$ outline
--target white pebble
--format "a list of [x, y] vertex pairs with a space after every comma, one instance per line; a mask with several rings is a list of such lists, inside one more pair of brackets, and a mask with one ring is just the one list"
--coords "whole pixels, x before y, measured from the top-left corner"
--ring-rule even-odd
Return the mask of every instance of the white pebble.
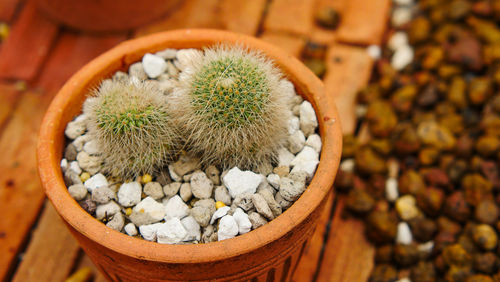
[[107, 216], [109, 216], [108, 217], [117, 213], [120, 212], [121, 208], [116, 202], [112, 201], [110, 201], [110, 202], [106, 204], [98, 205], [96, 209], [96, 218], [99, 220], [101, 220]]
[[65, 130], [65, 134], [68, 138], [73, 139], [77, 138], [77, 137], [82, 135], [86, 130], [86, 125], [85, 120], [79, 119], [78, 118], [68, 123]]
[[218, 241], [220, 241], [232, 238], [238, 235], [239, 229], [236, 221], [233, 216], [227, 215], [223, 217], [222, 217], [219, 223], [218, 234]]
[[388, 43], [387, 44], [390, 49], [394, 51], [404, 46], [407, 46], [409, 41], [408, 38], [407, 33], [400, 31], [398, 31], [393, 34], [388, 41]]
[[135, 225], [140, 226], [145, 224], [149, 224], [157, 222], [163, 219], [165, 215], [165, 210], [163, 205], [150, 197], [146, 197], [146, 198], [139, 202], [133, 209], [132, 215], [130, 217], [131, 220]]
[[68, 168], [68, 161], [64, 158], [63, 158], [60, 163], [60, 166], [63, 172], [67, 172], [66, 171]]
[[190, 183], [183, 183], [180, 188], [179, 193], [180, 196], [183, 201], [186, 202], [190, 200], [193, 194], [192, 193], [192, 189]]
[[406, 245], [411, 244], [412, 240], [412, 234], [410, 229], [407, 223], [405, 222], [399, 222], [397, 226], [397, 230], [396, 243], [402, 244]]
[[211, 221], [210, 219], [210, 224], [214, 224], [216, 220], [226, 215], [230, 209], [230, 207], [229, 206], [225, 206], [216, 210], [212, 216]]
[[233, 214], [233, 218], [234, 218], [238, 226], [238, 233], [240, 234], [244, 234], [250, 231], [252, 226], [248, 216], [241, 208], [237, 208], [234, 212]]
[[118, 193], [118, 202], [124, 207], [130, 207], [138, 204], [141, 200], [142, 188], [140, 183], [138, 182], [128, 182], [130, 183], [125, 183], [120, 186]]
[[153, 199], [158, 200], [164, 197], [164, 194], [163, 189], [160, 183], [156, 182], [149, 182], [144, 185], [144, 192], [147, 196], [151, 196]]
[[233, 199], [240, 195], [245, 194], [254, 194], [257, 188], [262, 181], [261, 176], [251, 171], [241, 171], [238, 167], [234, 167], [228, 171], [226, 175], [224, 175], [223, 180], [224, 185], [227, 187], [230, 194]]
[[171, 198], [167, 200], [169, 201], [164, 202], [165, 209], [166, 219], [173, 218], [177, 218], [181, 219], [188, 215], [189, 213], [189, 208], [180, 197], [179, 195], [176, 195]]
[[314, 133], [318, 124], [315, 111], [311, 104], [307, 101], [303, 101], [301, 105], [300, 106], [300, 127], [302, 131], [306, 137]]
[[162, 50], [155, 53], [155, 55], [167, 60], [168, 59], [175, 59], [176, 57], [177, 50], [172, 48], [167, 48], [169, 49]]
[[108, 185], [108, 183], [104, 175], [100, 173], [99, 173], [86, 180], [84, 184], [84, 185], [90, 193], [92, 193], [94, 189], [101, 187], [107, 187]]
[[86, 135], [78, 136], [72, 143], [74, 146], [77, 152], [81, 152], [82, 151], [84, 146], [86, 142], [90, 140], [90, 137], [87, 133]]
[[164, 72], [167, 68], [167, 64], [165, 60], [161, 57], [148, 53], [143, 56], [142, 62], [144, 70], [148, 76], [148, 77], [152, 78], [156, 78], [157, 77]]
[[283, 147], [279, 149], [278, 150], [278, 166], [290, 166], [290, 164], [295, 157], [295, 155], [293, 154], [287, 149]]
[[366, 50], [369, 56], [375, 60], [377, 60], [381, 58], [382, 51], [381, 50], [380, 46], [376, 45], [371, 45], [367, 47]]
[[190, 181], [192, 194], [197, 198], [202, 199], [211, 197], [213, 188], [213, 182], [209, 179], [208, 178], [204, 172], [200, 171], [197, 171], [192, 174], [191, 179]]
[[410, 220], [416, 217], [421, 213], [416, 205], [416, 200], [414, 196], [410, 195], [404, 195], [396, 200], [395, 207], [398, 214], [401, 219], [406, 220]]
[[163, 223], [153, 223], [155, 224], [151, 224], [139, 226], [139, 231], [144, 239], [150, 241], [156, 241], [157, 239], [157, 232], [160, 227], [163, 226]]
[[302, 150], [305, 144], [306, 140], [304, 135], [302, 131], [301, 130], [297, 130], [292, 134], [288, 136], [288, 148], [292, 154], [295, 154]]
[[187, 216], [181, 220], [181, 223], [185, 229], [187, 233], [187, 234], [183, 239], [183, 241], [191, 241], [195, 240], [200, 241], [201, 237], [201, 230], [200, 226], [195, 219], [191, 216]]
[[135, 83], [134, 80], [137, 80], [137, 82], [147, 79], [147, 76], [144, 70], [143, 66], [141, 62], [138, 62], [131, 65], [130, 64], [129, 71], [130, 79], [131, 83]]
[[221, 186], [216, 187], [214, 195], [215, 199], [215, 201], [220, 201], [227, 205], [230, 205], [231, 203], [231, 197], [226, 187], [221, 185]]
[[352, 158], [348, 159], [346, 159], [341, 162], [340, 165], [340, 170], [342, 170], [344, 172], [353, 172], [355, 167], [355, 160]]
[[291, 173], [303, 171], [308, 174], [308, 178], [312, 178], [316, 169], [317, 165], [319, 162], [319, 154], [311, 147], [305, 146], [303, 150], [298, 154], [297, 154], [290, 164], [294, 166]]
[[418, 245], [417, 248], [420, 252], [427, 253], [431, 253], [434, 247], [434, 243], [433, 241], [429, 241]]
[[386, 197], [389, 202], [393, 202], [397, 200], [399, 196], [398, 189], [398, 183], [396, 179], [394, 178], [388, 178], [385, 185], [385, 191]]
[[171, 177], [173, 181], [178, 182], [182, 182], [182, 177], [175, 173], [174, 168], [172, 164], [168, 165], [168, 168], [170, 176]]
[[77, 161], [73, 161], [70, 163], [69, 170], [70, 170], [78, 175], [80, 175], [82, 172], [82, 170], [78, 164], [78, 162]]
[[83, 150], [89, 154], [90, 155], [96, 155], [100, 153], [100, 150], [98, 144], [96, 140], [91, 140], [87, 142], [86, 142], [84, 146], [83, 145]]
[[113, 216], [111, 220], [106, 223], [106, 226], [111, 228], [117, 231], [121, 232], [122, 229], [124, 225], [125, 221], [123, 214], [120, 212], [119, 212], [114, 215]]
[[163, 191], [166, 196], [167, 197], [171, 197], [178, 193], [179, 190], [181, 186], [181, 183], [179, 182], [173, 182], [168, 184], [163, 187]]
[[413, 49], [410, 46], [406, 45], [405, 46], [398, 48], [393, 55], [391, 59], [391, 64], [394, 69], [398, 70], [398, 71], [403, 69], [413, 61], [414, 53]]
[[124, 231], [130, 236], [136, 236], [138, 233], [136, 226], [132, 223], [129, 223], [124, 226]]
[[391, 21], [394, 27], [400, 27], [410, 22], [412, 18], [412, 14], [411, 9], [410, 9], [406, 7], [398, 7], [393, 10], [392, 14]]
[[321, 137], [317, 134], [311, 134], [307, 139], [305, 145], [312, 147], [315, 151], [319, 153], [321, 152], [322, 144]]
[[279, 189], [280, 177], [279, 175], [275, 174], [269, 174], [267, 177], [267, 179], [268, 183], [276, 189]]
[[81, 168], [91, 174], [94, 174], [99, 172], [101, 167], [101, 160], [99, 157], [95, 156], [91, 156], [87, 153], [83, 151], [78, 153], [77, 158], [78, 163]]
[[187, 233], [179, 218], [170, 218], [163, 224], [159, 227], [156, 233], [157, 235], [157, 242], [163, 244], [176, 244], [182, 242], [185, 237], [186, 237]]
[[78, 201], [84, 199], [87, 194], [87, 189], [81, 184], [75, 184], [68, 187], [68, 191], [72, 198], [73, 198]]

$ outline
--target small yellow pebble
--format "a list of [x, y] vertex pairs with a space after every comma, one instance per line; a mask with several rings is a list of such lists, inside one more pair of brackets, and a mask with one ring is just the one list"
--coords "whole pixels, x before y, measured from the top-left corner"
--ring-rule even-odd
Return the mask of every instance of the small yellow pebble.
[[126, 215], [129, 216], [130, 216], [132, 212], [132, 208], [127, 208], [125, 211]]
[[90, 177], [90, 174], [87, 172], [83, 172], [80, 176], [81, 181], [83, 182], [87, 181]]
[[75, 272], [69, 277], [64, 281], [68, 282], [83, 282], [91, 280], [93, 275], [92, 270], [92, 269], [88, 267], [85, 267], [81, 268]]
[[225, 206], [227, 205], [225, 203], [221, 201], [217, 201], [215, 204], [217, 210], [218, 209]]
[[142, 177], [142, 183], [144, 184], [148, 183], [152, 181], [152, 176], [149, 174], [144, 174]]
[[0, 23], [0, 41], [1, 41], [5, 40], [8, 36], [10, 32], [10, 30], [9, 26], [5, 23]]

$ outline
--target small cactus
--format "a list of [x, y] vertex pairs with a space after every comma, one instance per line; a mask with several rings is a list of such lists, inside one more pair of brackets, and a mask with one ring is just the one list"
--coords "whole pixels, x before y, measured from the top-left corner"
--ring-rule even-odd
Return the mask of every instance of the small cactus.
[[288, 103], [285, 86], [280, 81], [282, 75], [273, 64], [260, 53], [247, 50], [241, 47], [230, 47], [221, 45], [210, 49], [206, 49], [201, 59], [192, 60], [180, 76], [180, 84], [172, 97], [176, 122], [183, 128], [189, 150], [199, 155], [205, 163], [216, 164], [226, 167], [237, 166], [241, 168], [255, 168], [262, 164], [273, 161], [277, 150], [284, 143], [287, 133], [287, 124], [290, 112], [287, 107]]
[[89, 132], [97, 141], [102, 152], [103, 166], [104, 171], [114, 176], [125, 178], [135, 177], [145, 173], [151, 173], [156, 169], [164, 165], [176, 148], [178, 134], [171, 121], [166, 100], [161, 91], [151, 84], [137, 81], [131, 82], [106, 80], [101, 85], [99, 89], [94, 92], [93, 97], [88, 98], [84, 106], [84, 112], [89, 118], [88, 126]]

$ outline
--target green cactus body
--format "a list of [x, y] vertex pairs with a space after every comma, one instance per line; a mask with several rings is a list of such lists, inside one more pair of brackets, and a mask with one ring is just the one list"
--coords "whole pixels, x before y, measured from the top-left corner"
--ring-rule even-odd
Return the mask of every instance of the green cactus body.
[[140, 82], [134, 83], [115, 81], [104, 82], [92, 98], [88, 98], [84, 106], [84, 111], [89, 117], [89, 134], [95, 137], [102, 151], [103, 165], [104, 170], [113, 175], [125, 178], [133, 177], [145, 173], [151, 173], [157, 168], [165, 164], [173, 154], [178, 134], [172, 124], [165, 98], [161, 92], [153, 86]]
[[192, 61], [180, 78], [180, 86], [176, 91], [173, 102], [175, 109], [177, 121], [184, 129], [189, 149], [202, 157], [205, 162], [213, 164], [219, 164], [224, 167], [237, 166], [244, 168], [254, 168], [266, 162], [271, 162], [278, 148], [282, 145], [286, 137], [289, 114], [285, 92], [280, 81], [281, 75], [277, 69], [266, 59], [261, 54], [238, 47], [219, 46], [212, 49], [206, 49], [201, 59]]

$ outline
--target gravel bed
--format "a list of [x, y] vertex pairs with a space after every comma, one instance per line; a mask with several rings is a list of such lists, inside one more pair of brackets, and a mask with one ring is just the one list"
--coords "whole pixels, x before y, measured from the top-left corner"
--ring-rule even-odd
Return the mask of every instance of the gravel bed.
[[[288, 107], [292, 114], [288, 124], [288, 141], [279, 151], [277, 163], [264, 164], [254, 171], [245, 171], [235, 167], [225, 170], [213, 165], [202, 165], [199, 158], [184, 153], [156, 173], [143, 175], [134, 179], [121, 179], [109, 176], [102, 172], [101, 152], [96, 141], [86, 134], [88, 117], [83, 114], [68, 123], [66, 130], [67, 144], [61, 166], [69, 193], [88, 213], [111, 228], [129, 235], [164, 244], [206, 243], [228, 239], [260, 227], [277, 217], [292, 205], [306, 189], [317, 167], [322, 144], [320, 136], [316, 133], [318, 125], [313, 107], [295, 92], [293, 84], [283, 78], [280, 83], [286, 84], [291, 103]], [[160, 89], [167, 98], [179, 84], [179, 77], [183, 71], [182, 57], [188, 52], [200, 52], [193, 49], [167, 49], [153, 54], [146, 54], [141, 61], [130, 65], [128, 73], [116, 72], [111, 79], [103, 80], [103, 84], [116, 80], [125, 81], [145, 81]]]

